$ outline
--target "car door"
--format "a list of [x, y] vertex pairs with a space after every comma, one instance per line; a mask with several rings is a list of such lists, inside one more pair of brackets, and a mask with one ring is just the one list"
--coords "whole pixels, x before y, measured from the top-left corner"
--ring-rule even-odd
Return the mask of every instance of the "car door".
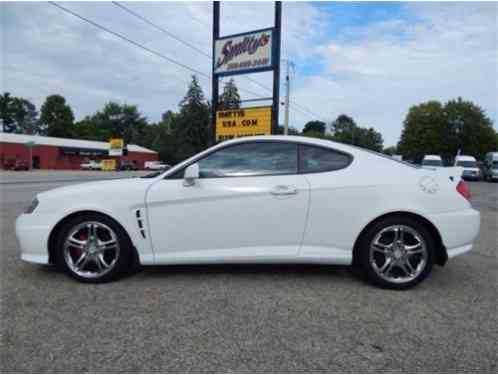
[[199, 177], [192, 186], [184, 186], [182, 169], [172, 176], [158, 181], [152, 185], [147, 194], [148, 220], [156, 263], [222, 262], [232, 260], [236, 262], [292, 258], [297, 255], [303, 236], [309, 200], [309, 186], [305, 178], [297, 173], [298, 167], [297, 144], [289, 142], [263, 141], [247, 141], [218, 149], [197, 161], [199, 168]]

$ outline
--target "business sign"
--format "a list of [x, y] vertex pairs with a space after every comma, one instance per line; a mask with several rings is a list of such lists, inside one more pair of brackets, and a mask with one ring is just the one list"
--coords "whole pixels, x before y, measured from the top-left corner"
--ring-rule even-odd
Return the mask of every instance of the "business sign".
[[272, 108], [268, 106], [266, 107], [259, 107], [220, 111], [216, 111], [216, 140], [219, 141], [246, 136], [265, 135], [271, 135], [271, 130]]
[[273, 29], [265, 29], [258, 31], [234, 35], [215, 40], [214, 71], [214, 75], [226, 75], [235, 74], [243, 72], [260, 71], [268, 70], [272, 69], [272, 55]]
[[116, 159], [106, 159], [101, 161], [101, 169], [104, 171], [115, 171], [117, 166]]
[[109, 156], [121, 156], [123, 155], [123, 151], [124, 143], [123, 139], [113, 138], [115, 139], [110, 139], [109, 144]]

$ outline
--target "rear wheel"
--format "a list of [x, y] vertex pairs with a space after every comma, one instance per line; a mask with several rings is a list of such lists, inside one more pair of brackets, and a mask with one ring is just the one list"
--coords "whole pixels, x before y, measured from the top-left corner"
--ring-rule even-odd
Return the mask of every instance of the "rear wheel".
[[110, 281], [116, 278], [128, 268], [131, 251], [131, 242], [122, 228], [113, 220], [105, 216], [97, 214], [83, 214], [70, 220], [64, 224], [59, 233], [56, 245], [57, 256], [56, 260], [58, 267], [79, 281], [97, 283]]
[[434, 263], [435, 241], [430, 232], [425, 225], [409, 217], [399, 216], [392, 216], [378, 221], [366, 230], [359, 242], [358, 255], [359, 264], [368, 280], [376, 285], [386, 288], [395, 289], [405, 289], [415, 286], [428, 276]]

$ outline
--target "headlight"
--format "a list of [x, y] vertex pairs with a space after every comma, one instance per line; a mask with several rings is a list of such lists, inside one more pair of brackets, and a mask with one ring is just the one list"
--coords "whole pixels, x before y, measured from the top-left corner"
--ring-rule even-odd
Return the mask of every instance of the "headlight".
[[25, 209], [24, 213], [26, 214], [30, 214], [35, 210], [39, 203], [39, 202], [37, 198], [34, 198], [27, 208]]

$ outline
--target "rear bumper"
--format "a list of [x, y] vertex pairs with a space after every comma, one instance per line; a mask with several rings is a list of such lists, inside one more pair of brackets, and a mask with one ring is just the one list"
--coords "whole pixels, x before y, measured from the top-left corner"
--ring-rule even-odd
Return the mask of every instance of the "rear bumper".
[[429, 218], [435, 225], [441, 236], [443, 244], [446, 247], [448, 258], [452, 258], [472, 250], [473, 244], [479, 233], [480, 227], [480, 213], [471, 208], [465, 210], [450, 212], [429, 216]]

